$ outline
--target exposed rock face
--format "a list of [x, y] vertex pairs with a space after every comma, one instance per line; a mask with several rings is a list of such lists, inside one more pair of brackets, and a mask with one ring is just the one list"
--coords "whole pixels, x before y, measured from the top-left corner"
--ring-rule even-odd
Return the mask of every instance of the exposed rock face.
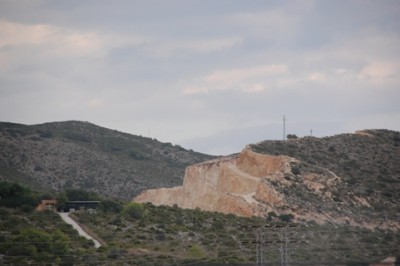
[[237, 157], [228, 157], [194, 165], [186, 168], [183, 186], [148, 190], [142, 193], [133, 200], [139, 202], [151, 202], [156, 205], [172, 205], [176, 204], [180, 207], [185, 208], [199, 208], [204, 210], [221, 212], [226, 213], [232, 213], [243, 216], [261, 215], [274, 206], [278, 206], [284, 204], [284, 196], [272, 186], [268, 186], [268, 181], [274, 181], [279, 180], [284, 182], [284, 176], [291, 174], [291, 164], [299, 162], [296, 159], [285, 156], [272, 156], [259, 154], [245, 148]]
[[380, 220], [380, 215], [371, 204], [371, 199], [361, 194], [356, 194], [350, 190], [346, 190], [348, 184], [334, 172], [321, 166], [312, 164], [287, 156], [280, 155], [276, 156], [258, 153], [248, 147], [242, 151], [239, 155], [217, 159], [190, 166], [186, 168], [183, 185], [178, 187], [147, 190], [133, 199], [138, 202], [151, 202], [156, 205], [176, 205], [183, 208], [199, 208], [203, 210], [235, 214], [241, 216], [258, 216], [276, 219], [272, 212], [278, 215], [292, 214], [296, 220], [314, 221], [318, 223], [324, 223], [345, 224], [370, 228], [378, 228], [396, 230], [400, 227], [400, 223], [394, 219]]

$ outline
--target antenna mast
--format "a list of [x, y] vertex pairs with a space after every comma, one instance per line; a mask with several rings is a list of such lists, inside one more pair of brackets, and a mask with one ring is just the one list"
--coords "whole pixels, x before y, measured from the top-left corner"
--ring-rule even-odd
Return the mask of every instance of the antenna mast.
[[283, 141], [287, 140], [286, 139], [286, 127], [285, 122], [286, 124], [285, 114], [283, 117]]

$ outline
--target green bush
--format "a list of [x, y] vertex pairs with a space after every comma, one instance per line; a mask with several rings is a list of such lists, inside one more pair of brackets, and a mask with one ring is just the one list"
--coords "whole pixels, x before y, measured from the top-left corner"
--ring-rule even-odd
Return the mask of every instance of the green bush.
[[191, 246], [188, 251], [188, 255], [192, 257], [196, 257], [197, 258], [202, 257], [204, 256], [204, 252], [202, 248], [198, 245], [195, 244]]
[[143, 204], [138, 203], [134, 202], [130, 202], [124, 206], [123, 211], [122, 210], [123, 215], [130, 217], [130, 218], [139, 219], [143, 217], [144, 217], [145, 211]]
[[105, 212], [118, 213], [122, 211], [123, 207], [122, 203], [119, 202], [114, 200], [106, 199], [107, 200], [102, 200], [99, 206], [100, 210], [104, 211]]
[[28, 256], [37, 261], [49, 262], [57, 260], [61, 256], [65, 255], [68, 250], [68, 243], [69, 239], [67, 235], [56, 229], [53, 233], [48, 233], [42, 230], [30, 228], [21, 230], [9, 243], [7, 247], [9, 255], [14, 256]]
[[0, 206], [8, 207], [13, 208], [20, 208], [26, 211], [32, 211], [39, 202], [39, 198], [38, 195], [29, 189], [16, 183], [12, 183], [4, 181], [0, 182]]
[[100, 199], [99, 194], [98, 196], [95, 192], [91, 192], [81, 189], [68, 189], [70, 190], [66, 190], [66, 196], [69, 201], [95, 201]]
[[287, 134], [287, 139], [297, 139], [298, 138], [297, 135], [293, 134]]
[[296, 164], [297, 165], [292, 165], [291, 168], [291, 172], [295, 175], [299, 175], [300, 173], [300, 166]]
[[283, 222], [289, 223], [294, 219], [294, 215], [292, 214], [282, 214], [277, 217]]
[[128, 153], [130, 157], [136, 160], [148, 160], [149, 158], [145, 155], [139, 152], [134, 150], [130, 150]]

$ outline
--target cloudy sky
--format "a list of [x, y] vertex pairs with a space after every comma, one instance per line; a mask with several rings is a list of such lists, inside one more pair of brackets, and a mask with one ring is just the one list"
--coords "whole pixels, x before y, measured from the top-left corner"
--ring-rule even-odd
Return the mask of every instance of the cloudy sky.
[[301, 135], [325, 136], [368, 128], [383, 128], [400, 130], [400, 0], [318, 1], [305, 1], [166, 0], [153, 1], [115, 0], [0, 0], [0, 121], [34, 124], [53, 121], [76, 120], [88, 121], [109, 128], [138, 135], [147, 136], [203, 152], [214, 154], [226, 154], [240, 151], [246, 144], [268, 139], [282, 139], [282, 117], [286, 116], [286, 133]]

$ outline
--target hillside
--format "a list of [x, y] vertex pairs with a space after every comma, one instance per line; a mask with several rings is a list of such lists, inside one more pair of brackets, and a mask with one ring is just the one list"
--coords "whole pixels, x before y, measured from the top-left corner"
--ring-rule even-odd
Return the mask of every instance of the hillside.
[[312, 197], [308, 197], [296, 190], [296, 181], [286, 194], [290, 194], [293, 201], [311, 202], [311, 207], [322, 212], [338, 212], [345, 216], [355, 217], [358, 221], [373, 220], [377, 223], [394, 222], [399, 228], [400, 196], [400, 132], [385, 130], [365, 130], [358, 131], [354, 134], [344, 134], [321, 138], [308, 137], [283, 141], [266, 141], [250, 146], [252, 150], [260, 153], [274, 155], [286, 155], [300, 160], [300, 164], [295, 168], [301, 178], [301, 173], [310, 172], [319, 173], [323, 176], [328, 176], [333, 173], [340, 179], [334, 186], [326, 187], [332, 194], [333, 202], [327, 204]]
[[143, 192], [139, 198], [141, 202], [150, 201], [158, 205], [167, 204], [187, 208], [195, 208], [247, 216], [255, 215], [268, 218], [270, 213], [281, 215], [293, 215], [297, 221], [305, 220], [326, 223], [358, 225], [368, 228], [399, 229], [400, 197], [400, 132], [385, 130], [368, 130], [322, 138], [309, 137], [292, 139], [285, 141], [265, 141], [246, 147], [247, 152], [218, 159], [155, 140], [103, 128], [86, 122], [70, 121], [30, 126], [0, 122], [0, 179], [17, 181], [42, 190], [60, 190], [79, 188], [93, 191], [105, 196], [129, 200]]
[[79, 188], [97, 192], [103, 195], [124, 199], [130, 199], [143, 190], [156, 187], [171, 187], [181, 184], [185, 167], [192, 164], [208, 160], [211, 156], [195, 152], [170, 143], [162, 143], [154, 139], [124, 133], [97, 126], [88, 122], [68, 121], [41, 124], [37, 125], [26, 125], [10, 123], [0, 123], [0, 180], [8, 180], [17, 181], [41, 189], [58, 191], [64, 189]]
[[69, 214], [89, 232], [102, 242], [102, 247], [96, 249], [91, 241], [79, 236], [71, 226], [62, 222], [60, 216], [51, 211], [35, 212], [35, 203], [50, 196], [14, 183], [0, 182], [0, 265], [163, 265], [239, 265], [344, 265], [368, 265], [379, 262], [389, 257], [398, 262], [398, 247], [400, 243], [400, 233], [389, 230], [371, 230], [347, 226], [336, 226], [331, 224], [319, 225], [312, 223], [294, 223], [286, 216], [282, 215], [271, 217], [268, 221], [259, 217], [246, 218], [199, 210], [180, 209], [176, 206], [170, 207], [119, 201], [103, 198], [93, 192], [79, 191], [63, 191], [52, 195], [59, 199], [63, 194], [69, 201], [77, 196], [84, 197], [91, 196], [101, 201], [96, 210], [81, 210]]
[[199, 208], [203, 210], [227, 213], [250, 217], [255, 216], [271, 218], [271, 214], [290, 215], [300, 222], [313, 221], [323, 225], [327, 223], [356, 226], [372, 229], [376, 228], [396, 230], [400, 229], [399, 215], [400, 163], [399, 133], [385, 130], [374, 130], [336, 136], [322, 139], [309, 137], [284, 141], [267, 141], [246, 147], [241, 153], [196, 164], [186, 168], [183, 186], [146, 190], [133, 199], [138, 202], [151, 202], [157, 205], [166, 205], [192, 209]]
[[[165, 206], [155, 206], [151, 204], [130, 203], [124, 206], [124, 210], [119, 213], [98, 212], [94, 215], [81, 212], [75, 213], [80, 222], [88, 226], [101, 238], [110, 245], [108, 250], [116, 252], [115, 261], [128, 261], [133, 265], [211, 265], [215, 266], [230, 265], [336, 265], [369, 265], [397, 255], [400, 242], [400, 233], [387, 230], [370, 230], [346, 225], [340, 226], [335, 226], [331, 224], [319, 225], [313, 223], [299, 224], [287, 222], [286, 216], [275, 217], [269, 221], [258, 217], [247, 218], [213, 212], [206, 212], [199, 209], [191, 210]], [[111, 265], [113, 261], [109, 259], [106, 265]], [[129, 212], [129, 208], [135, 211]]]

